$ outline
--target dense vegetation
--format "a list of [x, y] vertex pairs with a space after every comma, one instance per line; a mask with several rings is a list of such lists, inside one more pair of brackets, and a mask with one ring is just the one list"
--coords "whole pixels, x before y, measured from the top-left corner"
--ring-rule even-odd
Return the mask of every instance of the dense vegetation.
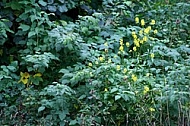
[[11, 125], [18, 126], [65, 126], [113, 126], [146, 126], [190, 126], [190, 14], [190, 2], [186, 0], [85, 0], [1, 0], [0, 5], [0, 111], [0, 125], [7, 126]]

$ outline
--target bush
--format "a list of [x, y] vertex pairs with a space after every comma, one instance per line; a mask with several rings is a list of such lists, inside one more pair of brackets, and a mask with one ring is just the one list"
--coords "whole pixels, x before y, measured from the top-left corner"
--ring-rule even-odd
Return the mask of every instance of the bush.
[[[119, 1], [115, 0], [105, 1], [79, 1], [75, 0], [65, 1], [61, 0], [48, 2], [41, 0], [37, 2], [33, 0], [29, 1], [23, 0], [11, 2], [5, 0], [0, 2], [1, 16], [0, 24], [1, 28], [0, 57], [0, 87], [1, 125], [72, 125], [116, 125], [120, 126], [125, 125], [187, 125], [190, 123], [189, 116], [190, 105], [189, 100], [190, 96], [189, 91], [189, 74], [190, 70], [189, 57], [190, 52], [189, 43], [189, 9], [190, 3], [183, 1], [170, 3], [165, 1]], [[99, 7], [94, 5], [99, 3]]]

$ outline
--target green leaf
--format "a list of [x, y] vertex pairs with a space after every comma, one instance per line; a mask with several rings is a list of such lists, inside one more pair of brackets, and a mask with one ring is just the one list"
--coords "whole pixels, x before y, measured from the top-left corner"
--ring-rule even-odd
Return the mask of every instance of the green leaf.
[[116, 95], [115, 97], [115, 101], [119, 100], [121, 97], [120, 95]]
[[20, 10], [22, 7], [20, 3], [16, 1], [12, 1], [8, 3], [7, 6], [12, 8], [14, 10]]
[[68, 10], [65, 4], [61, 6], [58, 6], [58, 10], [63, 13], [63, 12], [67, 12]]
[[69, 125], [76, 125], [77, 123], [77, 121], [75, 120], [71, 120], [73, 121], [70, 121]]
[[118, 88], [114, 88], [112, 89], [111, 89], [110, 93], [114, 93], [114, 92], [118, 91]]
[[31, 30], [28, 34], [28, 38], [32, 37], [32, 36], [36, 35], [36, 32], [32, 31]]
[[48, 4], [42, 0], [41, 0], [37, 2], [39, 3], [39, 4], [43, 6], [46, 6]]
[[16, 70], [17, 69], [13, 66], [7, 66], [7, 67], [10, 71], [15, 72]]
[[40, 112], [44, 110], [45, 108], [45, 106], [42, 106], [38, 108], [38, 112]]
[[59, 113], [59, 117], [61, 121], [62, 120], [65, 119], [66, 115], [67, 114], [63, 111]]
[[22, 24], [18, 27], [21, 29], [23, 30], [21, 31], [27, 31], [31, 28], [30, 27], [29, 25]]

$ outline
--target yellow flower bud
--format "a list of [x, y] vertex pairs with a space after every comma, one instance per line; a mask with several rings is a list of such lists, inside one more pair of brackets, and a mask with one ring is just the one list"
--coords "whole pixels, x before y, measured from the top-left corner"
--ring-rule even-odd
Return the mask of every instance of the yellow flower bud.
[[133, 50], [134, 51], [138, 50], [137, 49], [134, 45]]
[[130, 43], [128, 42], [126, 42], [126, 46], [129, 47], [130, 45]]
[[151, 25], [155, 25], [156, 21], [152, 19], [150, 23]]
[[159, 32], [156, 30], [154, 30], [154, 34], [157, 34]]
[[135, 17], [135, 21], [137, 25], [139, 22], [139, 18], [137, 17]]
[[152, 58], [154, 58], [154, 53], [151, 53], [150, 56]]
[[149, 108], [150, 112], [154, 112], [156, 110], [153, 108]]
[[141, 19], [141, 26], [144, 26], [145, 24], [145, 23], [144, 19]]
[[137, 80], [137, 76], [133, 74], [132, 75], [132, 79], [135, 83]]
[[144, 90], [143, 92], [145, 95], [148, 91], [149, 93], [149, 87], [148, 86], [144, 86]]
[[92, 67], [92, 63], [89, 63], [88, 66]]

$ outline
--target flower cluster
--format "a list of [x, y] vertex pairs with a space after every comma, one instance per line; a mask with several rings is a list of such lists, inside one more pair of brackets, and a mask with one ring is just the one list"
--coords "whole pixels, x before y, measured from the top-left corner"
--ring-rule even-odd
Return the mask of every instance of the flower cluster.
[[148, 93], [150, 89], [149, 88], [148, 86], [144, 86], [144, 90], [143, 93], [146, 94]]
[[124, 52], [124, 45], [123, 47], [124, 43], [123, 45], [123, 39], [120, 39], [120, 44], [119, 51]]
[[[137, 35], [137, 31], [132, 31], [131, 34], [133, 38], [134, 48], [133, 46], [133, 51], [137, 51], [137, 50], [140, 46], [140, 44], [142, 44], [148, 41], [149, 36], [150, 32], [151, 34], [152, 26], [156, 24], [156, 21], [152, 19], [150, 23], [149, 23], [150, 25], [146, 27], [145, 26], [146, 23], [144, 19], [141, 19], [141, 20], [137, 17], [135, 17], [135, 20], [136, 24], [139, 24], [139, 22], [142, 27], [142, 29], [138, 31], [138, 33]], [[158, 31], [157, 30], [153, 30], [153, 33], [156, 34], [157, 34]]]
[[21, 75], [20, 81], [19, 79], [18, 83], [22, 82], [23, 84], [27, 84], [30, 76], [31, 75], [27, 72], [22, 73], [24, 72], [20, 72], [20, 77]]
[[[22, 82], [24, 84], [28, 84], [29, 80], [31, 75], [27, 72], [22, 73], [24, 72], [20, 72], [20, 76], [21, 76], [19, 81], [18, 82], [18, 83]], [[34, 79], [36, 77], [41, 77], [43, 75], [41, 73], [37, 73], [33, 75]]]

